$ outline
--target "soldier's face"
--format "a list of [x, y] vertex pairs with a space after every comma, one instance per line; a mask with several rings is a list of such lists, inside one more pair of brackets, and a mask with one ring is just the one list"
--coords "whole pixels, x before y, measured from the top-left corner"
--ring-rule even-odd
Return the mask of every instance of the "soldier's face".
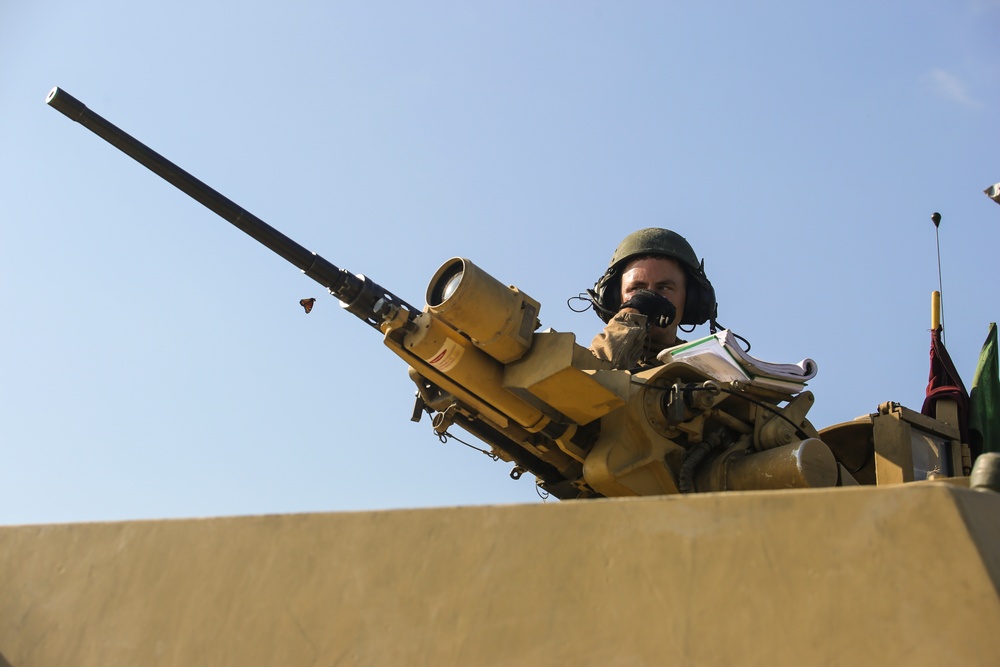
[[664, 346], [674, 345], [676, 341], [676, 332], [678, 324], [683, 318], [686, 290], [686, 274], [677, 261], [668, 258], [650, 257], [634, 260], [627, 264], [622, 277], [622, 303], [628, 300], [636, 290], [648, 289], [659, 293], [669, 299], [675, 306], [677, 314], [673, 322], [665, 328], [655, 326], [651, 328], [650, 337], [653, 343]]

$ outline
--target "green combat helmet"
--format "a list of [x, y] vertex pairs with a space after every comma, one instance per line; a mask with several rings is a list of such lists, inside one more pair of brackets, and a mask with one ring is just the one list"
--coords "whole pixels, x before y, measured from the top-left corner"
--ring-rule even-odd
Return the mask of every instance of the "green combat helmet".
[[683, 316], [680, 324], [696, 325], [715, 320], [717, 309], [714, 289], [705, 274], [703, 260], [699, 261], [691, 245], [680, 235], [670, 230], [659, 228], [645, 228], [629, 234], [618, 246], [605, 273], [588, 293], [598, 315], [606, 324], [617, 313], [621, 305], [621, 276], [626, 265], [633, 259], [650, 256], [674, 259], [682, 266], [687, 276], [686, 299]]

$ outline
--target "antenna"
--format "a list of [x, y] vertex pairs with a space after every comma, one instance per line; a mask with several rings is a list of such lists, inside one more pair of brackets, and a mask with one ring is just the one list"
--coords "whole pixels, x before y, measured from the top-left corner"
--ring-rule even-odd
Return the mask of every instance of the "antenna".
[[935, 227], [936, 244], [937, 252], [937, 263], [939, 283], [940, 319], [939, 323], [942, 328], [942, 343], [944, 340], [944, 321], [942, 272], [941, 267], [940, 245], [939, 232], [939, 227], [941, 220], [941, 214], [938, 212], [933, 212], [931, 219]]

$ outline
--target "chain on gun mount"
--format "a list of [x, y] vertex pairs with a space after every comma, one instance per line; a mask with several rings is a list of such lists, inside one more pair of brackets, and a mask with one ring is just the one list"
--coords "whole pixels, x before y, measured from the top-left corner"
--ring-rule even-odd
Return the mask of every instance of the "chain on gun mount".
[[[812, 394], [755, 393], [721, 382], [689, 365], [674, 363], [639, 372], [615, 370], [576, 343], [572, 333], [539, 332], [539, 303], [514, 287], [504, 285], [465, 258], [451, 258], [436, 272], [426, 291], [427, 306], [420, 311], [367, 278], [345, 271], [295, 242], [98, 115], [66, 92], [54, 87], [45, 102], [87, 128], [288, 261], [331, 292], [350, 311], [383, 334], [385, 344], [408, 365], [418, 391], [418, 406], [431, 412], [439, 436], [456, 424], [491, 446], [492, 454], [536, 475], [538, 485], [559, 498], [661, 494], [682, 491], [837, 485], [842, 468], [805, 418]], [[780, 437], [769, 435], [777, 427]]]

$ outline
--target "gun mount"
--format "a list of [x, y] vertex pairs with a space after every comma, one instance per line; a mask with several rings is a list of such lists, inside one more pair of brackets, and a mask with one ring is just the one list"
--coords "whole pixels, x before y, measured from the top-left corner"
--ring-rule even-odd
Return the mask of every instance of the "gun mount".
[[[530, 470], [539, 486], [559, 498], [666, 494], [682, 492], [816, 487], [901, 481], [968, 470], [957, 429], [886, 404], [877, 416], [818, 432], [805, 418], [814, 398], [800, 386], [762, 386], [732, 380], [680, 360], [644, 370], [615, 370], [575, 342], [573, 334], [539, 330], [539, 303], [518, 289], [504, 285], [465, 258], [450, 258], [434, 275], [426, 291], [426, 307], [419, 310], [362, 275], [354, 275], [311, 252], [87, 108], [66, 92], [54, 87], [45, 102], [75, 120], [303, 271], [341, 301], [345, 308], [383, 334], [385, 344], [407, 364], [418, 391], [414, 420], [425, 410], [433, 416], [433, 429], [440, 435], [456, 424], [488, 444], [496, 457], [515, 464], [512, 478]], [[926, 435], [912, 439], [910, 428]]]

